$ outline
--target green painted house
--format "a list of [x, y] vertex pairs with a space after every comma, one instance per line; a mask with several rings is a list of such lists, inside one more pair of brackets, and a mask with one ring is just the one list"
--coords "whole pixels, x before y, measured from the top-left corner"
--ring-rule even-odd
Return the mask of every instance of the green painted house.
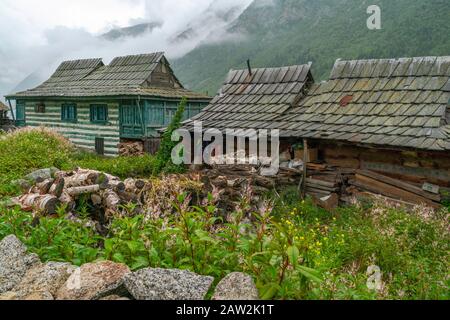
[[102, 59], [88, 59], [63, 62], [49, 79], [39, 86], [33, 89], [8, 95], [6, 99], [16, 101], [15, 121], [17, 126], [26, 126], [35, 127], [44, 126], [53, 128], [69, 139], [78, 147], [93, 150], [108, 156], [117, 156], [119, 142], [134, 140], [146, 141], [159, 138], [158, 130], [168, 125], [172, 119], [182, 98], [186, 98], [188, 103], [185, 113], [185, 119], [189, 119], [199, 113], [210, 101], [210, 97], [186, 90], [175, 75], [163, 53], [153, 53], [141, 55], [117, 57], [108, 65], [103, 64]]

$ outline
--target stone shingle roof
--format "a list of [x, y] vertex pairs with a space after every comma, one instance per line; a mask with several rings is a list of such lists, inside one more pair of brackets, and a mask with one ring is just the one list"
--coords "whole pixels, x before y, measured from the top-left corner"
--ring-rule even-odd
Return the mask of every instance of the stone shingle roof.
[[303, 97], [303, 93], [307, 83], [313, 81], [310, 71], [310, 65], [300, 65], [280, 68], [269, 68], [253, 69], [251, 76], [248, 70], [234, 70], [230, 71], [219, 93], [202, 112], [185, 123], [185, 128], [192, 129], [193, 121], [202, 121], [204, 129], [211, 128], [223, 129], [224, 128], [239, 129], [260, 128], [270, 126], [275, 119], [288, 110]]
[[281, 129], [282, 135], [287, 136], [347, 141], [355, 143], [369, 144], [432, 150], [450, 150], [450, 125], [448, 118], [450, 94], [450, 57], [424, 57], [416, 58], [346, 61], [336, 61], [329, 81], [311, 86], [306, 98], [295, 107], [276, 119], [274, 126]]
[[101, 59], [87, 59], [63, 62], [48, 80], [36, 88], [8, 96], [8, 98], [47, 97], [84, 97], [107, 96], [144, 95], [172, 98], [184, 97], [194, 99], [210, 99], [207, 96], [189, 91], [183, 88], [174, 75], [169, 65], [169, 69], [180, 88], [164, 88], [153, 86], [148, 81], [159, 64], [164, 57], [164, 53], [157, 53], [128, 56], [115, 58], [109, 65], [104, 65]]

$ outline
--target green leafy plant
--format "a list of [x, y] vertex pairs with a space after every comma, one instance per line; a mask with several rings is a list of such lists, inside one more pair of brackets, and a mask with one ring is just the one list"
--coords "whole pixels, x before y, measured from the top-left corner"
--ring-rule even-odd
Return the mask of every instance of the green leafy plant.
[[160, 148], [156, 156], [156, 160], [155, 164], [153, 168], [153, 175], [157, 175], [162, 172], [174, 172], [178, 173], [183, 171], [183, 167], [181, 166], [174, 165], [172, 161], [172, 150], [178, 143], [172, 141], [172, 136], [173, 132], [180, 128], [187, 102], [186, 98], [183, 98], [170, 124], [164, 133], [162, 137]]

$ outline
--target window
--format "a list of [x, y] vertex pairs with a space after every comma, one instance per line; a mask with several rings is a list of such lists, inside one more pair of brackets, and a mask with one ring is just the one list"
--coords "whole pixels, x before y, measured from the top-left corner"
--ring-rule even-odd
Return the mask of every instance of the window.
[[37, 103], [35, 106], [35, 113], [45, 113], [45, 104], [43, 103]]
[[61, 108], [61, 120], [67, 122], [76, 122], [77, 120], [77, 108], [75, 104], [63, 104]]
[[108, 110], [107, 105], [91, 105], [90, 108], [90, 121], [94, 123], [106, 123], [108, 120]]

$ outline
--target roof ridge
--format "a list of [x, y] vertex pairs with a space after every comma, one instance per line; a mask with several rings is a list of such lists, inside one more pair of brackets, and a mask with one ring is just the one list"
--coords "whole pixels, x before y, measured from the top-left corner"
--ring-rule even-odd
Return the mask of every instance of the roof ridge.
[[427, 59], [432, 58], [436, 60], [440, 58], [446, 58], [450, 59], [450, 55], [436, 56], [438, 55], [434, 55], [430, 56], [425, 56], [405, 57], [384, 58], [380, 58], [360, 59], [344, 59], [340, 58], [335, 61], [335, 64], [339, 62], [355, 62], [364, 61], [368, 62], [383, 61], [396, 61], [412, 59]]

